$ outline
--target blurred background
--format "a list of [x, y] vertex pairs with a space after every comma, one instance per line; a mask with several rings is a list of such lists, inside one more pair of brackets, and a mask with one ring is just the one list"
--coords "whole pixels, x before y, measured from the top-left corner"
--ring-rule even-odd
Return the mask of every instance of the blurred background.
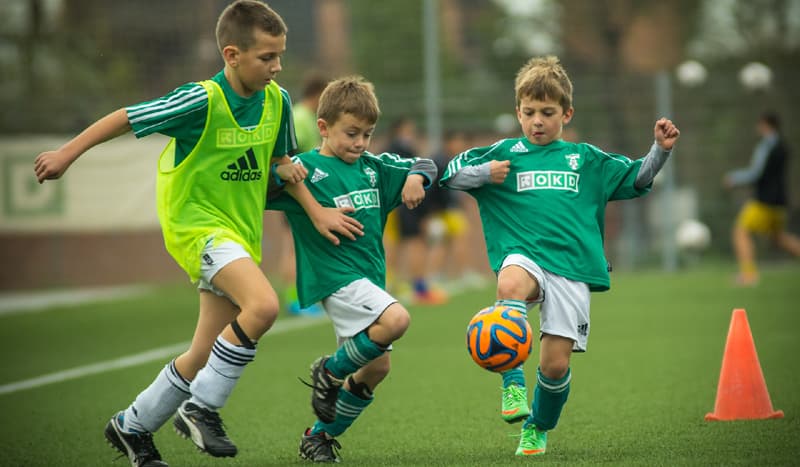
[[[748, 192], [723, 190], [721, 179], [728, 170], [747, 165], [758, 138], [754, 125], [760, 113], [770, 108], [782, 115], [784, 135], [796, 155], [788, 173], [791, 199], [789, 230], [800, 233], [800, 87], [800, 0], [678, 0], [671, 2], [612, 0], [602, 2], [539, 0], [417, 0], [376, 2], [368, 0], [269, 0], [289, 26], [288, 48], [278, 82], [299, 100], [304, 77], [315, 71], [331, 77], [357, 72], [374, 82], [383, 112], [371, 149], [377, 153], [387, 144], [389, 123], [404, 116], [418, 125], [419, 152], [425, 156], [443, 150], [443, 135], [452, 130], [465, 132], [472, 147], [520, 135], [514, 112], [513, 79], [518, 68], [533, 55], [557, 54], [573, 80], [575, 115], [564, 138], [587, 141], [607, 151], [640, 158], [653, 142], [653, 123], [661, 114], [672, 118], [683, 132], [679, 144], [650, 197], [609, 205], [606, 227], [607, 255], [616, 269], [659, 268], [676, 271], [701, 259], [727, 258], [736, 272], [730, 252], [730, 227]], [[0, 4], [0, 256], [0, 290], [181, 280], [183, 275], [164, 250], [155, 210], [155, 163], [166, 140], [155, 135], [136, 142], [130, 135], [99, 146], [80, 159], [60, 182], [38, 185], [33, 175], [33, 159], [42, 151], [55, 149], [98, 118], [118, 108], [162, 96], [183, 83], [209, 78], [223, 67], [213, 34], [216, 20], [227, 0], [126, 1], [122, 0], [3, 0]], [[712, 242], [705, 251], [688, 255], [674, 244], [677, 226], [686, 219], [698, 219], [710, 228]], [[462, 206], [469, 221], [469, 268], [488, 274], [480, 225], [470, 198]], [[277, 269], [279, 217], [266, 213], [264, 269], [271, 275]]]

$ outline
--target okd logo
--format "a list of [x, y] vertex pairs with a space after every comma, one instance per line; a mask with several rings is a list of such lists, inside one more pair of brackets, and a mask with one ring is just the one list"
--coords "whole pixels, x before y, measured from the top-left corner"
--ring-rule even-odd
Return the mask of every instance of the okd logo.
[[353, 192], [333, 198], [333, 201], [337, 207], [351, 207], [357, 210], [371, 208], [380, 208], [380, 199], [377, 189], [368, 189]]
[[560, 190], [564, 190], [578, 192], [579, 174], [571, 172], [557, 171], [530, 171], [517, 174], [517, 192], [532, 190], [545, 189]]
[[244, 182], [261, 180], [262, 176], [262, 172], [258, 166], [255, 154], [251, 148], [247, 150], [246, 154], [238, 158], [237, 162], [229, 164], [226, 171], [221, 172], [220, 176], [222, 180], [229, 181], [240, 181]]
[[265, 141], [269, 141], [273, 136], [276, 125], [262, 125], [255, 128], [251, 131], [244, 131], [234, 128], [221, 128], [217, 130], [217, 147], [224, 148], [243, 147], [251, 145], [263, 144]]

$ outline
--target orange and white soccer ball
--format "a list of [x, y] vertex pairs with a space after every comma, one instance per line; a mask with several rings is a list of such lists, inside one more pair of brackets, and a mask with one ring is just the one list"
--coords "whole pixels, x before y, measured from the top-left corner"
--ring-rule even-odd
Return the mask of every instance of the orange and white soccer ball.
[[491, 306], [478, 312], [469, 322], [466, 335], [467, 347], [472, 359], [480, 366], [490, 371], [501, 372], [511, 369], [525, 362], [532, 352], [533, 342], [532, 330], [524, 314], [509, 307], [503, 306]]

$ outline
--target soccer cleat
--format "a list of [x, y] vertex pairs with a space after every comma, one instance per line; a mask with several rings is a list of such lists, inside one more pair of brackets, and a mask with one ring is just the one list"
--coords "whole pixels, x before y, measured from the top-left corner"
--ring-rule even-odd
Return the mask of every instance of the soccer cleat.
[[530, 413], [527, 397], [527, 388], [513, 384], [503, 389], [501, 409], [501, 417], [508, 423], [516, 423], [525, 419]]
[[325, 433], [312, 434], [309, 427], [304, 433], [301, 439], [299, 450], [300, 457], [314, 462], [327, 463], [337, 463], [341, 461], [337, 451], [342, 447], [335, 438], [330, 437]]
[[186, 400], [179, 408], [174, 419], [174, 426], [177, 433], [183, 437], [189, 439], [202, 451], [214, 457], [234, 457], [237, 453], [237, 448], [227, 436], [224, 430], [222, 420], [217, 412], [199, 406]]
[[128, 457], [133, 467], [166, 467], [169, 465], [161, 460], [161, 456], [154, 444], [152, 434], [148, 432], [136, 433], [128, 433], [123, 431], [118, 420], [120, 414], [116, 414], [107, 424], [104, 433], [108, 442], [124, 456]]
[[447, 303], [449, 299], [448, 294], [442, 290], [433, 288], [428, 288], [427, 290], [420, 292], [415, 292], [412, 301], [413, 304], [418, 305], [441, 305]]
[[343, 383], [343, 380], [337, 379], [325, 369], [325, 364], [330, 356], [319, 357], [311, 366], [312, 392], [312, 407], [316, 416], [324, 423], [332, 423], [336, 415], [336, 404], [339, 390]]
[[735, 283], [737, 286], [744, 287], [750, 287], [758, 285], [759, 278], [757, 273], [741, 273], [736, 276]]
[[515, 454], [519, 456], [531, 456], [544, 454], [546, 450], [547, 438], [547, 431], [538, 431], [534, 425], [530, 425], [530, 426], [522, 428], [519, 444]]

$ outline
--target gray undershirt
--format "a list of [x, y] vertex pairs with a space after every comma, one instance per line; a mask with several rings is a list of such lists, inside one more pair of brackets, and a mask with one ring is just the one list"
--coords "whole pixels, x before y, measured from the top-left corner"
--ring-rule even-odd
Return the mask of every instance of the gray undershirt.
[[[449, 188], [457, 190], [467, 190], [479, 187], [489, 182], [490, 174], [490, 161], [476, 166], [471, 166], [463, 167], [448, 180], [447, 179], [446, 184]], [[655, 176], [662, 168], [671, 153], [671, 150], [664, 150], [654, 142], [649, 151], [645, 156], [634, 183], [634, 186], [638, 189], [646, 187], [652, 183]]]

